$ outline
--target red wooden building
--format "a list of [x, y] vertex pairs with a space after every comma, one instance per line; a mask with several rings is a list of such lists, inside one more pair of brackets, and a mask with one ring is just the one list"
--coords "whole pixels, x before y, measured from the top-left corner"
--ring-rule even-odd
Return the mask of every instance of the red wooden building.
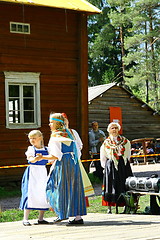
[[[85, 159], [88, 155], [88, 61], [87, 57], [88, 53], [87, 38], [87, 15], [100, 13], [100, 10], [83, 0], [57, 0], [35, 0], [31, 1], [23, 0], [2, 0], [0, 3], [0, 98], [0, 166], [8, 166], [27, 163], [24, 153], [29, 144], [27, 137], [28, 132], [33, 129], [40, 129], [43, 133], [46, 146], [50, 135], [48, 124], [48, 119], [50, 111], [61, 112], [66, 112], [69, 117], [71, 127], [77, 129], [81, 136], [85, 147], [83, 154]], [[21, 179], [24, 168], [0, 168], [0, 179], [1, 183], [7, 180], [17, 180]]]

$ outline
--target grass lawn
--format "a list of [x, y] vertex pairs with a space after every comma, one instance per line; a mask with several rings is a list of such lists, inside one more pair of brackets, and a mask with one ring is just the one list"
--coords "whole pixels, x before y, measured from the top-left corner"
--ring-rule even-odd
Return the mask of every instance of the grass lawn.
[[[14, 209], [2, 211], [0, 208], [0, 222], [7, 222], [18, 221], [23, 219], [23, 211], [18, 209]], [[89, 198], [89, 202], [90, 206], [87, 208], [87, 212], [90, 213], [107, 213], [107, 207], [101, 205], [102, 200], [101, 196], [94, 196]], [[0, 187], [0, 199], [5, 198], [19, 196], [21, 195], [20, 188], [21, 187], [16, 187], [8, 189], [7, 187]], [[146, 206], [148, 206], [150, 205], [149, 200], [149, 196], [141, 196], [139, 200], [139, 209], [137, 210], [137, 214], [144, 214]], [[94, 187], [94, 184], [101, 184], [101, 182], [93, 177], [93, 174], [89, 174], [89, 177]], [[32, 210], [29, 217], [31, 219], [37, 219], [39, 212], [35, 210], [34, 211]], [[55, 217], [56, 216], [54, 212], [50, 211], [46, 211], [45, 216], [45, 218]], [[123, 212], [123, 208], [121, 207], [118, 208], [119, 213]], [[114, 206], [112, 209], [113, 214], [114, 213], [116, 213], [116, 210]]]
[[[18, 221], [23, 219], [23, 211], [18, 209], [10, 209], [12, 210], [1, 211], [0, 214], [0, 222], [7, 222]], [[90, 213], [107, 213], [107, 207], [101, 205], [101, 196], [95, 196], [89, 198], [89, 202], [90, 206], [87, 208], [87, 212]], [[140, 208], [137, 210], [137, 214], [143, 214], [146, 206], [149, 206], [149, 196], [142, 196], [141, 198], [140, 196], [139, 204]], [[37, 219], [38, 217], [38, 211], [34, 210], [31, 210], [29, 218], [32, 219]], [[46, 211], [45, 214], [45, 218], [56, 217], [55, 213], [51, 211]], [[119, 213], [123, 212], [123, 208], [121, 207], [119, 207]], [[115, 207], [112, 208], [112, 209], [113, 214], [114, 213], [116, 212]]]

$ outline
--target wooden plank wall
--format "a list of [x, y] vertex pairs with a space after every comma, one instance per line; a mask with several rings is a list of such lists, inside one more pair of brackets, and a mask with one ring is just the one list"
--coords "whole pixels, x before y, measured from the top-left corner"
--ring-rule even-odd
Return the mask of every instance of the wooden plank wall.
[[148, 108], [142, 108], [143, 103], [136, 98], [132, 98], [130, 94], [121, 87], [115, 86], [110, 89], [104, 93], [102, 97], [98, 97], [91, 101], [91, 104], [89, 104], [89, 127], [91, 130], [91, 122], [95, 120], [99, 122], [99, 128], [103, 130], [108, 136], [106, 129], [110, 121], [109, 119], [110, 117], [109, 108], [110, 106], [117, 107], [121, 107], [122, 111], [123, 134], [125, 136], [130, 140], [140, 138], [151, 137], [156, 138], [160, 137], [160, 116], [153, 116], [153, 112]]
[[[81, 91], [78, 81], [80, 81], [79, 72], [80, 55], [79, 50], [80, 42], [79, 38], [80, 34], [79, 21], [81, 14], [75, 11], [65, 11], [65, 9], [56, 9], [44, 7], [33, 7], [25, 5], [17, 5], [4, 3], [0, 3], [0, 12], [1, 16], [0, 21], [0, 103], [0, 147], [1, 151], [0, 162], [0, 166], [9, 165], [22, 164], [27, 163], [25, 157], [24, 153], [28, 145], [27, 134], [31, 129], [6, 129], [5, 124], [5, 81], [3, 71], [30, 72], [40, 72], [41, 110], [41, 118], [42, 126], [40, 129], [43, 133], [47, 145], [50, 133], [48, 123], [48, 119], [50, 111], [61, 112], [66, 112], [69, 118], [71, 127], [81, 131], [81, 121], [78, 121], [79, 117], [78, 114], [81, 107], [78, 99]], [[9, 26], [10, 21], [25, 23], [31, 23], [31, 34], [29, 35], [10, 33]], [[0, 170], [0, 180], [20, 180], [24, 169], [8, 169], [6, 170]], [[88, 83], [82, 86], [88, 88]], [[84, 42], [88, 40], [85, 38]]]

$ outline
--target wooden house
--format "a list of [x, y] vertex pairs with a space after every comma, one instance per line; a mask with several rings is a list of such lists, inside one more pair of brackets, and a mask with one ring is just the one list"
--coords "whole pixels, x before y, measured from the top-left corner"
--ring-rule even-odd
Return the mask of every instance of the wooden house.
[[89, 121], [89, 129], [91, 129], [91, 121], [98, 121], [99, 125], [99, 128], [105, 132], [108, 137], [108, 134], [106, 129], [108, 125], [111, 121], [118, 121], [122, 126], [122, 134], [130, 140], [142, 138], [155, 138], [155, 139], [160, 137], [160, 116], [151, 108], [145, 103], [136, 97], [128, 90], [124, 87], [111, 82], [110, 84], [106, 84], [92, 87], [89, 87], [88, 91]]
[[[1, 0], [0, 3], [0, 98], [0, 166], [10, 166], [21, 165], [26, 163], [25, 151], [29, 144], [27, 135], [31, 129], [40, 129], [43, 133], [46, 145], [47, 145], [50, 133], [48, 121], [50, 111], [61, 112], [66, 112], [69, 118], [71, 127], [78, 130], [82, 138], [85, 147], [83, 154], [85, 159], [88, 153], [88, 137], [86, 134], [88, 131], [88, 60], [87, 18], [89, 14], [94, 14], [102, 12], [85, 0], [51, 0], [35, 0], [31, 1], [27, 0]], [[20, 180], [25, 168], [13, 167], [11, 168], [0, 168], [0, 183], [9, 180]]]

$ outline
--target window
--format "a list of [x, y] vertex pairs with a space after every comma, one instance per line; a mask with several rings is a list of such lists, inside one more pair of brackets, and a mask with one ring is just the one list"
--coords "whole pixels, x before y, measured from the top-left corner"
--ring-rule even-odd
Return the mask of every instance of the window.
[[40, 96], [39, 77], [39, 73], [31, 73], [9, 72], [5, 72], [5, 82], [6, 104], [6, 127], [9, 128], [31, 128], [40, 127]]
[[10, 22], [10, 32], [13, 33], [28, 34], [30, 34], [30, 24], [24, 23]]

